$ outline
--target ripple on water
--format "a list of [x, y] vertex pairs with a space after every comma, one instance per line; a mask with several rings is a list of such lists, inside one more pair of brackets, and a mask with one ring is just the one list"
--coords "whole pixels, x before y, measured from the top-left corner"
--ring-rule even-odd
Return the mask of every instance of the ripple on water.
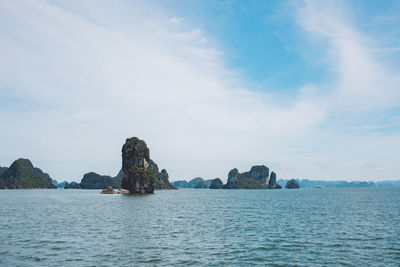
[[90, 266], [185, 265], [220, 265], [327, 266], [333, 265], [348, 266], [400, 266], [400, 229], [398, 225], [400, 221], [400, 189], [375, 188], [371, 189], [330, 189], [322, 190], [302, 189], [294, 191], [284, 190], [189, 190], [160, 191], [148, 196], [133, 196], [115, 195], [111, 197], [99, 194], [98, 190], [12, 190], [0, 192], [0, 241], [0, 266], [28, 266], [35, 265]]

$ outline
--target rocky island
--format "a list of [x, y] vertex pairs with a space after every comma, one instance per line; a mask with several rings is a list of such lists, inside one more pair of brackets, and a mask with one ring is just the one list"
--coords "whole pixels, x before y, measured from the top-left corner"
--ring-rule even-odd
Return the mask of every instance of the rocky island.
[[269, 169], [264, 165], [260, 165], [258, 166], [254, 166], [247, 172], [241, 173], [235, 168], [228, 173], [228, 177], [227, 184], [223, 185], [223, 189], [279, 189], [283, 188], [276, 182], [276, 174], [272, 171], [270, 176]]
[[[177, 189], [169, 181], [169, 176], [166, 169], [159, 170], [158, 166], [150, 157], [149, 149], [144, 141], [136, 137], [132, 137], [127, 139], [122, 149], [122, 164], [123, 166], [115, 178], [108, 175], [101, 175], [94, 172], [90, 172], [85, 174], [79, 183], [74, 182], [66, 183], [64, 189], [76, 189], [80, 188], [85, 189], [105, 189], [111, 186], [113, 188], [122, 188], [126, 191], [121, 190], [125, 195], [131, 186], [132, 192], [141, 193], [164, 189]], [[137, 188], [141, 188], [138, 191], [132, 188], [133, 184], [129, 184], [133, 181], [138, 184]], [[148, 183], [143, 187], [139, 186], [142, 183]], [[125, 183], [123, 186], [124, 176], [125, 178]], [[152, 186], [155, 189], [151, 190]], [[148, 188], [147, 189], [143, 191], [144, 188]], [[127, 172], [130, 175], [126, 175]]]
[[241, 173], [235, 168], [230, 171], [229, 170], [227, 182], [224, 186], [222, 179], [218, 178], [211, 180], [205, 180], [200, 177], [195, 178], [188, 182], [184, 180], [181, 180], [172, 182], [173, 185], [178, 188], [193, 188], [228, 189], [280, 189], [283, 187], [277, 183], [277, 178], [275, 172], [270, 173], [268, 168], [264, 165], [253, 166], [248, 172]]
[[290, 179], [292, 180], [289, 180], [286, 184], [285, 188], [290, 189], [296, 189], [300, 188], [299, 183], [294, 179]]
[[150, 158], [150, 154], [149, 149], [144, 141], [136, 137], [127, 138], [122, 150], [122, 171], [124, 175], [122, 179], [122, 183], [121, 185], [122, 189], [129, 190], [130, 193], [153, 193], [155, 189], [176, 189], [169, 181], [169, 176], [166, 170], [162, 169], [159, 173], [157, 164], [152, 160]]
[[53, 189], [57, 187], [53, 184], [52, 180], [48, 174], [43, 172], [41, 169], [34, 167], [30, 160], [21, 158], [12, 163], [9, 168], [2, 169], [3, 172], [0, 175], [0, 189], [21, 189], [40, 188]]

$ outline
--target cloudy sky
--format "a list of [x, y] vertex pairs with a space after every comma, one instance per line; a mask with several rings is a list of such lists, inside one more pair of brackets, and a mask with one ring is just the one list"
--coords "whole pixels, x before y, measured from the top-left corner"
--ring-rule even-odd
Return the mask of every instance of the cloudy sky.
[[121, 147], [127, 137], [136, 136], [147, 141], [152, 157], [160, 167], [168, 170], [171, 180], [220, 177], [225, 181], [229, 170], [235, 167], [246, 172], [252, 165], [263, 164], [277, 172], [278, 178], [373, 180], [400, 179], [400, 1], [309, 1], [187, 1], [0, 1], [0, 166], [9, 166], [16, 158], [26, 158], [58, 180], [80, 180], [84, 173], [94, 171], [103, 174], [116, 175], [121, 166]]

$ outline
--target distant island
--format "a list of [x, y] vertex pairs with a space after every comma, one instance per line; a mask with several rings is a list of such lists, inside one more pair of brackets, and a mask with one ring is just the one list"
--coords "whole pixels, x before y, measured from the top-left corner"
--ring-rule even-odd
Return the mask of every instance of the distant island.
[[10, 167], [6, 168], [2, 167], [0, 177], [0, 189], [26, 189], [35, 188], [52, 189], [56, 188], [51, 179], [49, 175], [38, 168], [35, 168], [29, 159], [20, 158], [12, 163]]
[[0, 167], [0, 189], [28, 189], [35, 188], [52, 189], [56, 188], [73, 189], [104, 189], [108, 187], [115, 188], [121, 188], [133, 193], [151, 193], [155, 190], [184, 188], [207, 189], [281, 189], [283, 183], [287, 189], [308, 188], [312, 188], [375, 187], [400, 187], [400, 180], [374, 182], [356, 181], [348, 182], [343, 180], [337, 181], [312, 180], [304, 179], [281, 179], [277, 180], [277, 176], [275, 172], [270, 172], [269, 168], [264, 165], [257, 165], [252, 167], [249, 171], [241, 173], [235, 168], [229, 171], [226, 185], [220, 178], [210, 179], [205, 179], [197, 177], [189, 181], [183, 180], [174, 181], [170, 184], [168, 173], [166, 169], [159, 170], [158, 165], [151, 159], [149, 150], [145, 142], [136, 137], [127, 138], [122, 150], [122, 167], [116, 176], [101, 175], [94, 172], [85, 173], [79, 182], [58, 182], [40, 169], [41, 168], [34, 167], [30, 160], [21, 158], [15, 161], [8, 167]]

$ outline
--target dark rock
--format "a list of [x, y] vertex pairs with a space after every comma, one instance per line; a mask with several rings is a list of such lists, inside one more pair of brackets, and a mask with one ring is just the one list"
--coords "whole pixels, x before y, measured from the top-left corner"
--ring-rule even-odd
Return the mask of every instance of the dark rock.
[[199, 181], [194, 188], [197, 189], [207, 189], [209, 188], [206, 182], [203, 180], [204, 181]]
[[6, 188], [11, 189], [39, 188], [45, 188], [52, 189], [56, 188], [52, 182], [52, 180], [48, 174], [43, 172], [40, 168], [35, 168], [29, 160], [21, 158], [13, 162], [9, 168], [0, 174], [0, 188], [2, 189]]
[[299, 183], [294, 179], [290, 179], [292, 180], [289, 180], [286, 184], [285, 188], [290, 189], [296, 189], [300, 188]]
[[265, 187], [256, 180], [254, 178], [244, 177], [240, 177], [240, 178], [234, 181], [234, 182], [228, 183], [222, 187], [224, 188], [222, 189], [265, 189]]
[[172, 184], [174, 187], [179, 188], [189, 188], [189, 183], [187, 181], [183, 180], [179, 180], [177, 181], [173, 181]]
[[75, 182], [67, 183], [69, 182], [67, 182], [64, 187], [64, 189], [81, 189], [81, 185], [79, 183]]
[[204, 179], [200, 177], [197, 177], [193, 179], [188, 182], [188, 183], [189, 188], [195, 188], [199, 182], [205, 182], [205, 180]]
[[250, 171], [250, 176], [255, 179], [261, 184], [265, 187], [267, 187], [267, 182], [269, 175], [269, 170], [266, 166], [262, 165], [260, 166], [253, 166]]
[[0, 174], [1, 174], [7, 170], [9, 168], [5, 167], [1, 167], [0, 165]]
[[80, 185], [82, 189], [104, 189], [109, 186], [113, 186], [114, 179], [111, 176], [107, 175], [100, 175], [96, 173], [92, 172], [90, 172], [85, 174], [81, 180], [81, 181]]
[[269, 171], [268, 167], [263, 166], [253, 166], [250, 171], [241, 173], [235, 168], [228, 173], [228, 177], [227, 184], [222, 187], [225, 189], [259, 189], [268, 188], [266, 181], [268, 177]]
[[122, 151], [122, 169], [125, 175], [122, 180], [122, 188], [130, 191], [130, 193], [153, 193], [156, 187], [156, 177], [152, 170], [149, 167], [150, 152], [146, 144], [143, 140], [138, 139], [136, 136], [132, 138], [128, 138], [123, 146]]
[[108, 187], [102, 190], [101, 194], [115, 194], [115, 190], [110, 186], [108, 186]]
[[227, 184], [231, 184], [235, 182], [240, 178], [240, 173], [239, 175], [238, 169], [235, 168], [233, 169], [228, 173], [228, 177]]
[[253, 166], [248, 172], [240, 173], [236, 168], [231, 170], [228, 175], [227, 184], [222, 187], [225, 189], [269, 189], [267, 188], [276, 189], [281, 188], [281, 186], [276, 183], [276, 175], [273, 171], [269, 178], [269, 169], [264, 165], [259, 165], [257, 166]]
[[268, 183], [269, 185], [269, 189], [280, 189], [283, 187], [277, 183], [276, 180], [277, 180], [275, 172], [271, 172], [270, 178]]
[[172, 185], [169, 181], [169, 177], [168, 172], [164, 169], [161, 170], [161, 172], [159, 172], [158, 165], [151, 159], [149, 159], [149, 169], [151, 169], [155, 175], [156, 179], [156, 189], [160, 190], [161, 189], [176, 189], [176, 187]]
[[114, 182], [113, 187], [116, 188], [121, 188], [122, 182], [122, 180], [125, 175], [122, 169], [120, 169], [120, 170], [117, 175], [117, 176], [114, 177]]
[[213, 180], [212, 181], [212, 182], [209, 188], [212, 189], [222, 189], [223, 185], [223, 183], [221, 179], [217, 178]]

